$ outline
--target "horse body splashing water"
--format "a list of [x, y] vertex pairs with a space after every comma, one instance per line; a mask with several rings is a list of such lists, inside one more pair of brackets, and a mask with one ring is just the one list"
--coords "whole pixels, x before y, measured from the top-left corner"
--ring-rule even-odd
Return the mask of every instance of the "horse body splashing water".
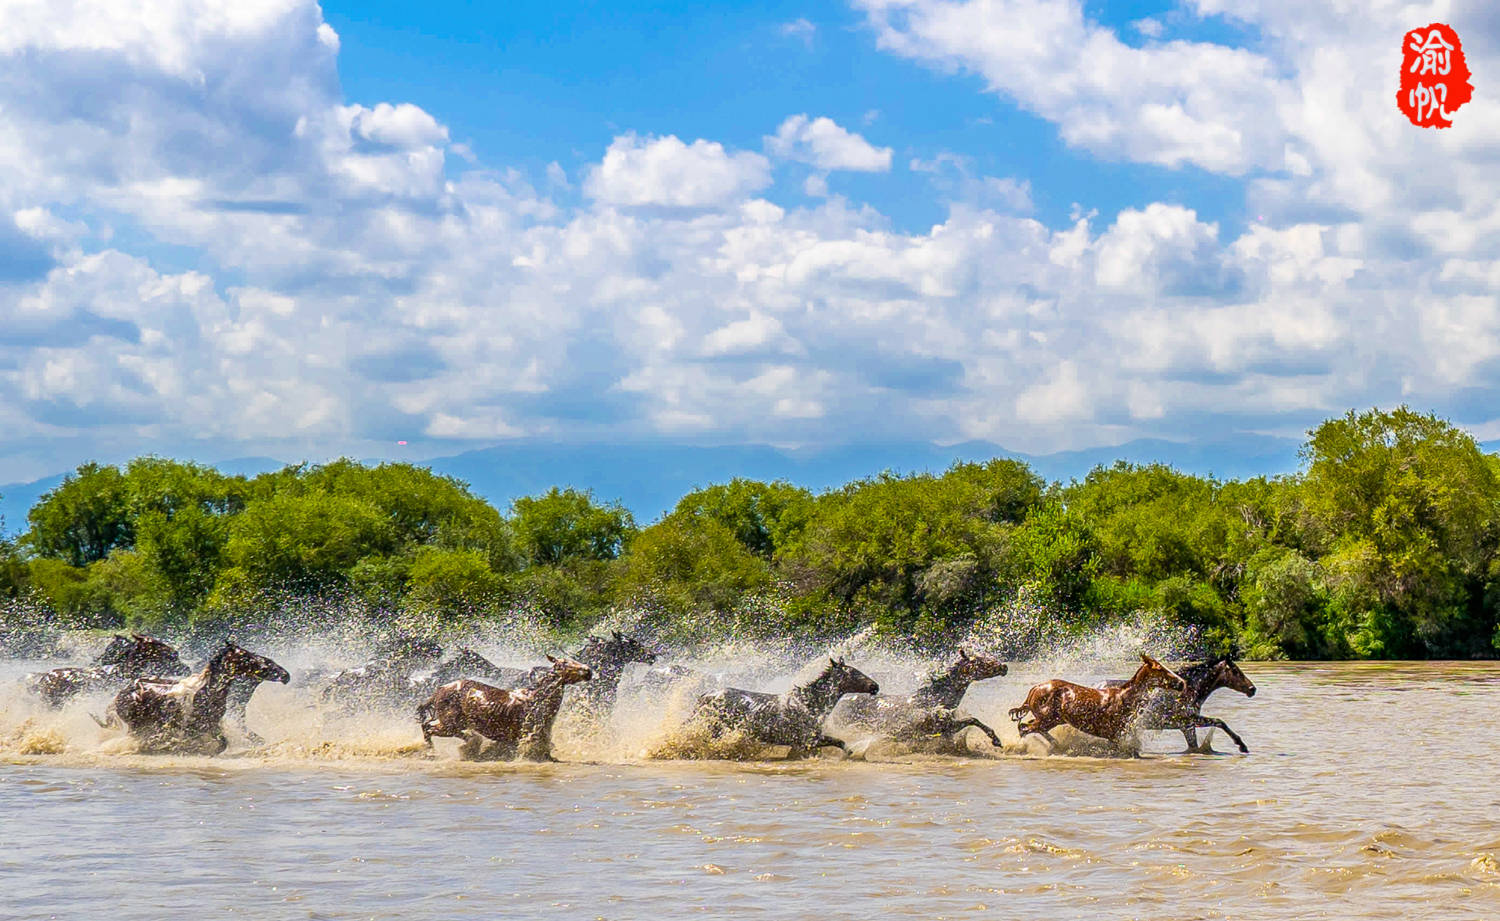
[[[1201, 708], [1211, 694], [1220, 688], [1227, 688], [1254, 698], [1257, 688], [1230, 656], [1222, 656], [1216, 659], [1183, 667], [1177, 671], [1188, 687], [1183, 694], [1153, 692], [1141, 706], [1137, 727], [1149, 730], [1177, 730], [1182, 732], [1189, 750], [1196, 752], [1211, 752], [1209, 746], [1198, 747], [1196, 729], [1209, 727], [1222, 729], [1235, 743], [1242, 753], [1249, 753], [1248, 745], [1222, 720], [1201, 715]], [[1127, 683], [1122, 681], [1106, 681], [1103, 687], [1119, 687]]]
[[489, 757], [509, 760], [520, 757], [526, 760], [551, 761], [551, 734], [566, 686], [591, 679], [591, 668], [575, 659], [548, 657], [551, 666], [533, 688], [513, 690], [498, 688], [468, 678], [444, 684], [417, 711], [426, 745], [431, 748], [433, 736], [464, 738], [463, 757], [478, 758], [485, 738], [495, 744]]
[[[1131, 679], [1120, 686], [1099, 689], [1055, 679], [1034, 686], [1028, 694], [1025, 703], [1009, 712], [1010, 718], [1017, 723], [1022, 738], [1029, 734], [1039, 734], [1055, 747], [1056, 741], [1048, 732], [1064, 723], [1090, 735], [1116, 742], [1131, 728], [1150, 689], [1159, 688], [1182, 693], [1187, 689], [1184, 679], [1148, 655], [1142, 654], [1140, 667]], [[1022, 722], [1027, 712], [1033, 716], [1029, 722]]]
[[106, 647], [89, 666], [63, 667], [27, 676], [27, 687], [54, 709], [81, 693], [115, 689], [143, 676], [181, 674], [188, 670], [175, 648], [161, 640], [141, 634], [115, 634]]
[[323, 679], [319, 691], [322, 702], [345, 711], [374, 706], [409, 706], [413, 699], [420, 699], [420, 682], [414, 681], [414, 674], [437, 663], [443, 652], [441, 645], [429, 639], [409, 636], [398, 636], [377, 652], [377, 658], [363, 665], [332, 673]]
[[898, 742], [913, 743], [934, 738], [939, 739], [943, 750], [959, 750], [960, 734], [969, 727], [976, 727], [985, 733], [996, 748], [1001, 747], [1002, 741], [994, 730], [976, 718], [959, 712], [959, 706], [971, 683], [1008, 674], [1007, 666], [994, 657], [961, 649], [958, 660], [947, 669], [934, 673], [926, 683], [910, 695], [885, 695], [851, 697], [841, 704], [836, 715], [852, 727], [874, 732]]
[[238, 682], [290, 681], [290, 674], [274, 661], [226, 641], [224, 647], [212, 657], [202, 670], [185, 678], [139, 678], [116, 696], [100, 725], [110, 726], [122, 724], [140, 741], [140, 751], [220, 754], [228, 745], [222, 726], [232, 687]]
[[818, 677], [781, 695], [731, 688], [702, 695], [689, 722], [705, 726], [713, 739], [731, 731], [743, 732], [750, 740], [765, 746], [783, 745], [790, 747], [789, 758], [804, 757], [820, 747], [836, 747], [848, 753], [848, 748], [844, 741], [827, 736], [822, 727], [838, 701], [846, 694], [878, 694], [879, 686], [873, 679], [839, 659], [831, 659]]

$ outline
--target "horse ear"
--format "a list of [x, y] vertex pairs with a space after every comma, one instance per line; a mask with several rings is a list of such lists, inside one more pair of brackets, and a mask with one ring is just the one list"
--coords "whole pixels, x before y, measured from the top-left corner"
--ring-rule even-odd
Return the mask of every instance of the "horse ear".
[[966, 649], [961, 647], [959, 651], [960, 659], [965, 660], [969, 659], [970, 656]]
[[1140, 653], [1140, 658], [1143, 664], [1153, 664], [1157, 661], [1150, 656], [1144, 653]]
[[614, 639], [618, 640], [622, 640], [623, 638], [621, 631], [615, 629], [612, 633]]
[[838, 660], [838, 665], [842, 667], [846, 667], [846, 660], [844, 656], [840, 656]]
[[558, 662], [557, 658], [550, 654], [547, 654], [546, 657], [548, 661], [554, 664]]

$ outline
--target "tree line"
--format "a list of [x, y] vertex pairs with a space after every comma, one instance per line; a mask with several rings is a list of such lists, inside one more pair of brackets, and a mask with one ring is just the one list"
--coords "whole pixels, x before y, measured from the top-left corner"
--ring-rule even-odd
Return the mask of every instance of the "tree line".
[[362, 465], [349, 459], [246, 477], [158, 457], [141, 457], [122, 466], [84, 464], [31, 508], [24, 533], [0, 544], [0, 591], [8, 618], [64, 627], [144, 627], [244, 620], [291, 598], [346, 598], [375, 618], [415, 618], [437, 627], [530, 614], [558, 632], [577, 632], [624, 606], [680, 638], [722, 635], [839, 635], [864, 628], [926, 644], [957, 635], [985, 611], [1024, 596], [1069, 631], [1145, 615], [1197, 630], [1209, 652], [1235, 650], [1250, 658], [1356, 658], [1488, 657], [1500, 652], [1500, 457], [1485, 454], [1471, 436], [1441, 418], [1402, 408], [1333, 417], [1310, 431], [1296, 475], [1222, 481], [1156, 465], [1104, 465], [1069, 483], [1047, 483], [1017, 459], [956, 464], [941, 474], [881, 474], [817, 494], [789, 483], [736, 479], [691, 491], [657, 521], [642, 527], [625, 507], [568, 487], [517, 500], [503, 512], [473, 494], [464, 483], [409, 464]]

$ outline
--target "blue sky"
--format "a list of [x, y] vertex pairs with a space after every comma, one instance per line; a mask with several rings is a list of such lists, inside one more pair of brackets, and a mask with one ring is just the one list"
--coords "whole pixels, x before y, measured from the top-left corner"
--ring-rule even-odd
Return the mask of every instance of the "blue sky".
[[[812, 111], [858, 129], [873, 143], [894, 147], [898, 165], [892, 174], [842, 176], [834, 188], [875, 206], [901, 229], [920, 232], [946, 216], [942, 190], [913, 193], [908, 161], [961, 153], [979, 174], [1024, 177], [1030, 184], [1038, 218], [1064, 227], [1076, 203], [1108, 214], [1162, 200], [1192, 206], [1207, 220], [1239, 222], [1244, 218], [1243, 183], [1190, 167], [1170, 169], [1090, 156], [1070, 149], [1047, 122], [985, 94], [981, 78], [940, 72], [875, 51], [875, 35], [858, 12], [843, 3], [558, 3], [542, 4], [433, 3], [324, 3], [324, 15], [344, 39], [339, 68], [345, 94], [351, 101], [410, 100], [441, 116], [455, 139], [468, 145], [482, 162], [514, 165], [541, 179], [549, 162], [583, 170], [622, 131], [712, 139], [752, 149], [791, 112]], [[1141, 37], [1130, 24], [1152, 16], [1177, 22], [1173, 35], [1239, 43], [1247, 34], [1221, 18], [1172, 17], [1171, 3], [1094, 3], [1088, 12], [1134, 41]], [[805, 198], [793, 186], [769, 197], [793, 207]]]
[[[1447, 414], [1485, 440], [1500, 438], [1500, 112], [1482, 77], [1500, 70], [1500, 7], [1478, 2], [1337, 4], [1263, 0], [1120, 3], [1074, 0], [851, 0], [837, 3], [693, 4], [314, 3], [310, 0], [79, 0], [66, 15], [45, 0], [0, 0], [0, 428], [0, 483], [148, 452], [203, 458], [439, 457], [499, 444], [749, 445], [792, 449], [883, 444], [994, 444], [1031, 455], [1095, 451], [1151, 438], [1200, 448], [1290, 437], [1347, 408], [1406, 404]], [[1461, 36], [1479, 89], [1446, 132], [1413, 128], [1393, 101], [1402, 34], [1437, 19]]]

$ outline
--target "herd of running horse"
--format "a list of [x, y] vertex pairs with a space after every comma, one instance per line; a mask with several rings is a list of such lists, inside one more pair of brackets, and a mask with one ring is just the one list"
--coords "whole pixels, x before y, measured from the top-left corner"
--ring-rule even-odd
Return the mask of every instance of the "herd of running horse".
[[[299, 676], [329, 708], [414, 707], [427, 746], [435, 736], [461, 738], [464, 758], [551, 760], [552, 730], [569, 686], [578, 685], [582, 701], [596, 718], [607, 718], [628, 665], [645, 665], [641, 680], [657, 686], [709, 678], [681, 665], [656, 666], [658, 653], [639, 641], [616, 632], [606, 637], [591, 637], [578, 652], [529, 669], [502, 668], [467, 647], [447, 659], [438, 643], [399, 636], [365, 666], [328, 673], [309, 672]], [[789, 757], [804, 757], [823, 747], [850, 748], [824, 728], [838, 707], [840, 725], [861, 734], [960, 754], [964, 730], [977, 727], [998, 748], [1002, 741], [993, 729], [958, 708], [971, 683], [1007, 674], [1007, 665], [990, 656], [961, 649], [956, 660], [909, 695], [881, 694], [877, 682], [840, 658], [831, 658], [816, 677], [781, 694], [726, 687], [698, 695], [690, 720], [715, 739], [733, 734], [756, 745], [787, 747]], [[172, 646], [152, 636], [116, 635], [90, 665], [55, 669], [26, 677], [30, 690], [54, 708], [82, 694], [116, 692], [100, 725], [128, 730], [143, 751], [218, 754], [227, 748], [226, 721], [234, 721], [251, 742], [260, 741], [245, 725], [245, 709], [260, 682], [290, 682], [290, 672], [270, 659], [227, 641], [198, 670], [191, 670]], [[1090, 686], [1054, 679], [1032, 687], [1023, 704], [1009, 711], [1023, 739], [1033, 733], [1056, 745], [1049, 731], [1063, 725], [1115, 743], [1137, 729], [1181, 730], [1191, 751], [1200, 751], [1196, 731], [1208, 727], [1220, 728], [1245, 752], [1248, 746], [1224, 722], [1200, 713], [1205, 700], [1220, 687], [1253, 696], [1257, 688], [1229, 656], [1173, 670], [1145, 654], [1132, 678]]]

